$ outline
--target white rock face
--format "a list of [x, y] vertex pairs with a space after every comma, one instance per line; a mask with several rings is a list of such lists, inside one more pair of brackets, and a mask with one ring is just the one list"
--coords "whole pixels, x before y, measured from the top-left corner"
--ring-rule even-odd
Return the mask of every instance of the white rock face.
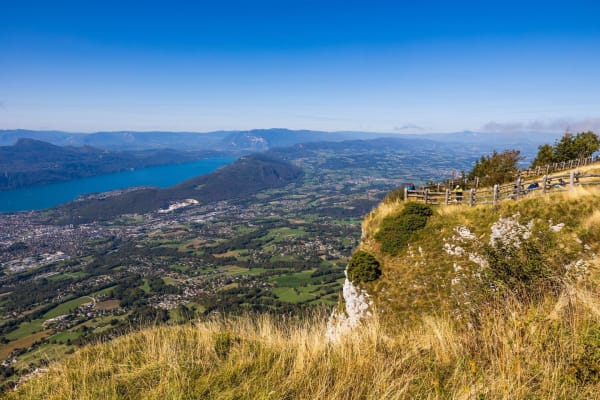
[[193, 199], [186, 199], [182, 201], [170, 204], [168, 208], [166, 209], [161, 209], [157, 211], [160, 213], [168, 213], [178, 209], [192, 205], [200, 204], [197, 200]]
[[560, 223], [556, 225], [550, 225], [550, 230], [553, 232], [559, 232], [564, 228], [565, 224], [564, 223]]
[[495, 248], [503, 246], [513, 246], [520, 247], [523, 240], [527, 240], [531, 235], [531, 230], [533, 226], [533, 219], [526, 225], [521, 225], [518, 221], [520, 214], [518, 213], [511, 217], [501, 218], [492, 225], [489, 244]]
[[472, 240], [476, 239], [476, 237], [468, 228], [463, 226], [458, 226], [460, 227], [456, 227], [455, 230], [459, 235], [461, 238], [465, 239]]
[[373, 315], [369, 310], [372, 304], [370, 297], [366, 291], [356, 286], [348, 279], [347, 274], [343, 288], [343, 294], [345, 310], [341, 311], [334, 311], [330, 317], [327, 326], [326, 337], [332, 342], [336, 342], [343, 335], [350, 332], [354, 328], [358, 326], [362, 320], [369, 318]]
[[580, 259], [567, 265], [566, 264], [567, 276], [568, 276], [575, 280], [582, 280], [588, 273], [589, 269], [589, 265], [584, 259]]
[[449, 243], [445, 243], [444, 245], [444, 249], [447, 254], [452, 255], [460, 256], [464, 253], [464, 249], [458, 245], [454, 245]]

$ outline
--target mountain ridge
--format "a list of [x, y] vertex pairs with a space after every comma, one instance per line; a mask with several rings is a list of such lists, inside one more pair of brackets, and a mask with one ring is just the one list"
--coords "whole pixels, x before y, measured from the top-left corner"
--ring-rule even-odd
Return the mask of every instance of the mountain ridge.
[[300, 179], [303, 175], [303, 171], [299, 168], [280, 160], [260, 154], [255, 154], [243, 157], [208, 174], [195, 177], [168, 188], [163, 189], [155, 188], [146, 188], [130, 190], [118, 195], [105, 198], [77, 200], [58, 207], [53, 211], [62, 215], [60, 223], [83, 223], [95, 220], [103, 220], [124, 214], [141, 214], [166, 208], [170, 202], [174, 202], [191, 199], [204, 203], [226, 200], [236, 200], [265, 189], [284, 186]]
[[10, 146], [0, 146], [0, 190], [7, 190], [36, 185], [70, 180], [137, 168], [169, 164], [176, 164], [193, 161], [203, 158], [218, 157], [223, 153], [204, 151], [186, 152], [168, 149], [133, 151], [125, 152], [100, 149], [87, 145], [81, 147], [69, 146], [60, 146], [35, 139], [27, 138], [19, 138], [16, 143]]

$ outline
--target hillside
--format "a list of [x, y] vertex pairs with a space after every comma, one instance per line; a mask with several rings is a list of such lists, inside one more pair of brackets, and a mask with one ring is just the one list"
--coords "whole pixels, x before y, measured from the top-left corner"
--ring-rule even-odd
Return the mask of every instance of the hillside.
[[262, 155], [250, 155], [240, 159], [211, 173], [190, 179], [167, 189], [147, 188], [129, 191], [115, 196], [78, 200], [59, 207], [53, 213], [60, 214], [62, 223], [81, 223], [112, 218], [119, 215], [136, 213], [140, 214], [168, 207], [169, 203], [189, 199], [193, 199], [202, 203], [241, 198], [268, 188], [275, 188], [287, 185], [302, 177], [302, 170], [282, 161]]
[[36, 185], [65, 181], [136, 168], [187, 162], [218, 155], [214, 153], [204, 152], [187, 152], [164, 149], [160, 150], [131, 151], [129, 152], [101, 150], [97, 148], [88, 146], [79, 147], [67, 146], [58, 146], [47, 142], [25, 138], [21, 138], [12, 146], [0, 146], [0, 190], [7, 190]]
[[[429, 209], [400, 202], [384, 202], [364, 219], [362, 242], [358, 249], [372, 254], [380, 264], [380, 278], [353, 286], [347, 280], [338, 313], [328, 324], [326, 313], [308, 319], [259, 316], [199, 321], [193, 326], [152, 327], [109, 342], [88, 347], [33, 377], [7, 398], [217, 398], [222, 399], [279, 398], [340, 399], [368, 398], [495, 399], [499, 398], [594, 399], [600, 391], [600, 303], [598, 299], [600, 235], [600, 199], [597, 190], [578, 190], [542, 197], [503, 202], [496, 206], [455, 206]], [[373, 315], [359, 321], [354, 317]]]

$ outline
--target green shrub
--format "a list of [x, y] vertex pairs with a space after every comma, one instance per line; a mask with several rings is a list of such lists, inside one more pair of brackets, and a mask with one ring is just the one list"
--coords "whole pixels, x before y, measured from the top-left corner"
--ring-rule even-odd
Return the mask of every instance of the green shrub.
[[558, 248], [555, 238], [551, 235], [540, 230], [537, 234], [523, 241], [520, 245], [512, 244], [506, 244], [499, 246], [484, 245], [483, 253], [490, 266], [489, 277], [495, 288], [501, 290], [507, 290], [521, 300], [525, 301], [538, 299], [548, 294], [558, 295], [563, 286], [563, 278], [565, 271], [565, 266], [568, 262], [568, 255], [560, 256], [553, 252], [548, 252], [549, 248]]
[[232, 347], [237, 341], [235, 337], [228, 332], [218, 332], [215, 338], [214, 348], [217, 355], [220, 359], [226, 359]]
[[380, 265], [376, 258], [370, 254], [364, 251], [359, 251], [354, 254], [349, 262], [347, 270], [348, 278], [355, 283], [372, 281], [378, 279], [381, 275]]
[[425, 204], [413, 202], [408, 202], [399, 214], [387, 217], [382, 222], [380, 229], [374, 237], [381, 245], [381, 250], [386, 253], [393, 255], [397, 255], [400, 250], [411, 241], [415, 233], [425, 227], [428, 219], [433, 213], [432, 208]]
[[572, 367], [575, 377], [579, 383], [587, 384], [600, 382], [600, 324], [591, 328], [583, 339], [583, 348], [582, 350], [573, 363]]

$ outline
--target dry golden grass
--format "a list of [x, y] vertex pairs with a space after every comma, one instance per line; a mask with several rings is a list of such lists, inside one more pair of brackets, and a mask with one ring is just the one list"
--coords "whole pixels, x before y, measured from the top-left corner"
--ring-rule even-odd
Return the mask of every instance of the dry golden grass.
[[582, 343], [590, 329], [600, 328], [600, 317], [575, 297], [552, 319], [546, 317], [556, 305], [547, 302], [535, 307], [525, 307], [516, 302], [505, 302], [482, 313], [478, 327], [470, 328], [447, 316], [426, 316], [420, 323], [404, 327], [396, 334], [387, 333], [375, 318], [335, 344], [329, 343], [324, 337], [326, 317], [321, 316], [309, 321], [303, 321], [257, 316], [202, 322], [194, 326], [154, 327], [121, 338], [109, 343], [89, 346], [61, 363], [50, 367], [50, 371], [31, 380], [6, 396], [11, 399], [110, 399], [125, 398], [158, 399], [514, 399], [534, 398], [555, 399], [594, 399], [600, 395], [600, 383], [596, 380], [580, 382], [576, 374], [579, 357], [586, 350]]
[[595, 210], [592, 215], [591, 215], [584, 221], [583, 226], [586, 229], [590, 230], [600, 226], [600, 210]]

